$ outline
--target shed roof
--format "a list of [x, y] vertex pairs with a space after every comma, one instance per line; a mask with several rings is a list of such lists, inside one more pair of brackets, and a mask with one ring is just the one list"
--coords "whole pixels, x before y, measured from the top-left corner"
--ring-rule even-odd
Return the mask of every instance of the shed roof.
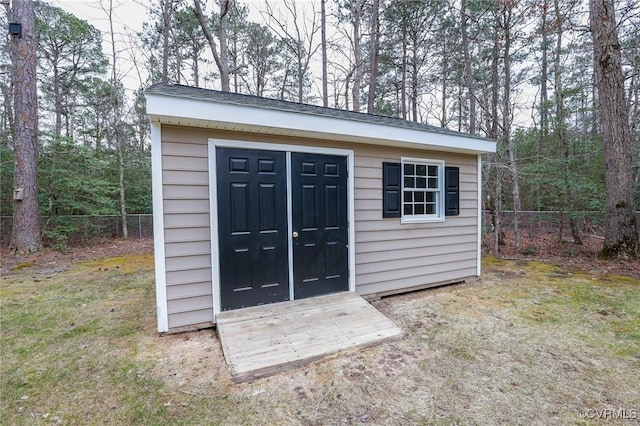
[[476, 154], [496, 151], [496, 143], [488, 139], [429, 125], [395, 118], [259, 97], [255, 96], [186, 86], [159, 83], [151, 86], [146, 90], [147, 112], [152, 122], [226, 130], [303, 137], [380, 145], [405, 146], [405, 147]]

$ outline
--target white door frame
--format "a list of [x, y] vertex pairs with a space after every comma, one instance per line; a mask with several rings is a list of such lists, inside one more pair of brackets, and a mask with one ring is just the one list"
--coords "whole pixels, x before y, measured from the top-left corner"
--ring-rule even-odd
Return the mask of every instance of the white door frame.
[[287, 204], [288, 228], [288, 258], [289, 290], [290, 300], [294, 300], [293, 283], [293, 250], [291, 242], [292, 229], [291, 164], [291, 152], [333, 155], [347, 157], [347, 198], [348, 232], [348, 280], [350, 292], [355, 292], [355, 219], [354, 196], [354, 150], [315, 147], [310, 146], [241, 141], [237, 140], [209, 138], [208, 142], [210, 201], [210, 223], [212, 270], [213, 316], [217, 323], [217, 315], [221, 312], [219, 251], [218, 218], [216, 148], [221, 147], [244, 149], [276, 151], [286, 153]]

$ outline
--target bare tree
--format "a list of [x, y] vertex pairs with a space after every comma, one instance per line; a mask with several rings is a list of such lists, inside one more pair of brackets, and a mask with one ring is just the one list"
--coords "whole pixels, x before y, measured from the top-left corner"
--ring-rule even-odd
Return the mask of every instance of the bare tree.
[[621, 49], [615, 15], [615, 4], [613, 0], [590, 0], [590, 25], [593, 41], [596, 84], [600, 103], [599, 108], [605, 152], [606, 213], [604, 245], [600, 255], [606, 258], [638, 258], [639, 248], [637, 222], [634, 212], [635, 208], [633, 181], [633, 148], [629, 125], [629, 113], [625, 98], [624, 79], [621, 64]]
[[327, 49], [326, 26], [326, 0], [321, 0], [321, 38], [322, 60], [322, 92], [323, 106], [326, 107], [328, 106], [328, 84], [327, 61], [328, 63], [327, 54]]
[[470, 134], [475, 135], [476, 133], [476, 109], [475, 80], [473, 74], [470, 51], [469, 24], [468, 0], [462, 0], [461, 8], [460, 12], [461, 16], [461, 25], [460, 29], [462, 42], [464, 65], [464, 69], [466, 88], [468, 93], [469, 105], [469, 111], [468, 115], [469, 125], [468, 130]]
[[365, 0], [351, 0], [351, 19], [353, 34], [354, 73], [353, 73], [352, 100], [352, 107], [353, 111], [360, 111], [360, 92], [362, 84], [363, 70], [363, 65], [361, 38], [361, 24], [363, 11]]
[[521, 209], [520, 204], [520, 190], [518, 178], [518, 171], [515, 154], [515, 148], [513, 140], [511, 136], [512, 113], [511, 96], [512, 68], [511, 61], [513, 37], [512, 31], [515, 19], [512, 6], [506, 5], [502, 10], [502, 25], [503, 32], [502, 37], [504, 45], [503, 65], [504, 77], [503, 112], [502, 128], [508, 157], [508, 166], [511, 174], [512, 186], [512, 196], [514, 216], [514, 221], [515, 245], [516, 249], [520, 249], [520, 239], [518, 218], [518, 214]]
[[219, 23], [219, 32], [218, 36], [219, 46], [219, 50], [211, 30], [203, 12], [200, 0], [194, 0], [194, 12], [196, 16], [209, 45], [220, 74], [221, 87], [222, 91], [230, 92], [230, 75], [228, 54], [227, 31], [228, 13], [234, 0], [220, 0]]
[[161, 5], [163, 22], [162, 33], [163, 44], [162, 67], [162, 83], [168, 83], [169, 79], [168, 62], [169, 64], [169, 50], [170, 46], [169, 41], [170, 31], [173, 14], [173, 0], [161, 0]]
[[13, 223], [11, 243], [11, 251], [17, 254], [29, 253], [41, 249], [42, 245], [40, 230], [37, 175], [37, 136], [38, 124], [36, 68], [37, 64], [36, 45], [34, 30], [34, 5], [31, 0], [13, 1], [13, 21], [22, 24], [22, 35], [13, 37], [11, 49], [14, 104], [15, 144], [14, 151], [15, 159], [14, 182]]
[[118, 180], [120, 213], [122, 222], [121, 226], [122, 230], [123, 239], [128, 239], [128, 231], [126, 207], [125, 175], [124, 140], [122, 129], [123, 124], [121, 114], [124, 100], [119, 94], [118, 88], [121, 86], [117, 73], [117, 55], [113, 22], [113, 0], [109, 0], [107, 8], [101, 3], [102, 10], [107, 14], [109, 25], [111, 48], [111, 90], [110, 95], [111, 106], [113, 110], [112, 117], [112, 135], [116, 150], [118, 159], [118, 167], [119, 173]]
[[380, 32], [379, 15], [379, 0], [373, 0], [372, 9], [370, 42], [369, 59], [370, 64], [369, 81], [368, 98], [367, 113], [371, 114], [375, 113], [375, 98], [377, 82], [379, 47]]
[[[268, 1], [265, 1], [266, 10], [262, 13], [266, 16], [266, 24], [280, 39], [289, 53], [295, 57], [295, 83], [297, 91], [297, 102], [303, 103], [304, 99], [304, 93], [305, 83], [309, 76], [311, 59], [320, 46], [313, 41], [320, 27], [316, 21], [315, 16], [310, 19], [307, 18], [304, 10], [300, 13], [297, 5], [294, 0], [283, 0], [283, 7], [288, 12], [286, 16], [280, 12], [277, 12]], [[281, 92], [284, 92], [284, 85], [287, 81], [286, 74]], [[285, 74], [290, 72], [285, 63]]]
[[[351, 84], [355, 68], [353, 61], [353, 50], [347, 47], [353, 47], [352, 34], [351, 29], [344, 25], [339, 25], [336, 27], [337, 35], [328, 41], [329, 47], [334, 54], [329, 61], [331, 83], [333, 94], [333, 107], [350, 110]], [[336, 12], [336, 17], [339, 24], [344, 22], [347, 18], [341, 9]], [[340, 101], [344, 98], [344, 102]]]
[[[541, 44], [541, 65], [540, 110], [540, 117], [541, 133], [540, 137], [543, 142], [546, 138], [549, 130], [549, 114], [548, 91], [548, 53], [549, 47], [548, 8], [549, 8], [548, 1], [550, 0], [544, 0], [542, 4], [541, 26], [540, 29], [542, 39]], [[537, 150], [539, 154], [540, 148], [540, 141], [538, 141]]]
[[[563, 71], [561, 66], [561, 62], [563, 53], [563, 38], [565, 22], [565, 17], [562, 10], [572, 8], [562, 8], [560, 4], [559, 0], [553, 0], [554, 5], [555, 23], [556, 46], [554, 52], [554, 86], [556, 110], [556, 124], [554, 132], [558, 142], [562, 150], [562, 156], [564, 157], [563, 172], [565, 204], [569, 211], [574, 211], [574, 196], [572, 188], [569, 166], [570, 154], [570, 148], [566, 128], [566, 122], [567, 112], [565, 106], [565, 91], [563, 83]], [[575, 244], [582, 244], [577, 224], [572, 214], [569, 214], [569, 223], [572, 234], [573, 240]], [[559, 236], [562, 240], [562, 227], [563, 223], [561, 220], [561, 226]]]

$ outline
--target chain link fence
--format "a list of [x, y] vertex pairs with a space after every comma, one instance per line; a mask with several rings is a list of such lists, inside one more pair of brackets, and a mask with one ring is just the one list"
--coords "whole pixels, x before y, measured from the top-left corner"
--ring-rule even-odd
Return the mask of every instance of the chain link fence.
[[[87, 244], [96, 239], [113, 238], [122, 237], [122, 217], [117, 215], [97, 216], [89, 216], [75, 215], [73, 216], [62, 216], [42, 217], [41, 221], [45, 243], [50, 244], [62, 243], [71, 245], [80, 244]], [[153, 236], [153, 214], [131, 214], [127, 216], [128, 238], [149, 238]], [[2, 247], [8, 246], [10, 242], [12, 229], [12, 216], [1, 216], [0, 221], [0, 243]]]
[[[117, 238], [122, 237], [121, 217], [117, 215], [108, 216], [58, 216], [42, 218], [44, 240], [49, 243], [62, 239], [67, 244], [86, 244], [95, 239], [106, 238]], [[520, 231], [531, 235], [535, 235], [541, 232], [547, 233], [558, 232], [570, 232], [569, 219], [573, 217], [579, 231], [583, 234], [603, 235], [604, 212], [574, 212], [570, 213], [554, 212], [523, 211], [518, 213], [518, 220]], [[153, 236], [153, 214], [132, 214], [127, 216], [127, 225], [130, 238], [149, 238]], [[11, 238], [12, 216], [2, 216], [0, 220], [0, 243], [2, 247], [8, 246]], [[501, 213], [501, 222], [504, 229], [513, 229], [514, 219], [514, 213], [510, 211]], [[483, 235], [492, 231], [491, 215], [489, 211], [484, 211], [482, 219]], [[640, 212], [635, 213], [640, 224]]]
[[[573, 219], [579, 232], [583, 235], [591, 235], [604, 236], [604, 230], [603, 226], [606, 215], [605, 212], [569, 212], [547, 211], [522, 211], [518, 213], [518, 223], [520, 232], [527, 233], [532, 236], [541, 232], [546, 233], [561, 232], [571, 233], [570, 220]], [[515, 216], [513, 211], [506, 211], [501, 213], [501, 222], [503, 229], [511, 230], [514, 228]], [[483, 233], [490, 233], [493, 229], [491, 212], [487, 211], [483, 211], [482, 223], [483, 227]], [[640, 225], [640, 212], [636, 212], [636, 218]]]

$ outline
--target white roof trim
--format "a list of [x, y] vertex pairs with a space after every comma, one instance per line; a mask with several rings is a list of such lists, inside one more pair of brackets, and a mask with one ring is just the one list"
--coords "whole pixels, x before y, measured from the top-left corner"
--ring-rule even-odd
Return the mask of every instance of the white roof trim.
[[302, 112], [285, 111], [226, 103], [213, 100], [199, 100], [159, 94], [147, 93], [147, 112], [152, 122], [167, 124], [281, 135], [390, 146], [395, 146], [419, 149], [477, 154], [496, 152], [496, 143], [490, 140], [460, 135], [397, 127], [380, 124], [310, 114]]

